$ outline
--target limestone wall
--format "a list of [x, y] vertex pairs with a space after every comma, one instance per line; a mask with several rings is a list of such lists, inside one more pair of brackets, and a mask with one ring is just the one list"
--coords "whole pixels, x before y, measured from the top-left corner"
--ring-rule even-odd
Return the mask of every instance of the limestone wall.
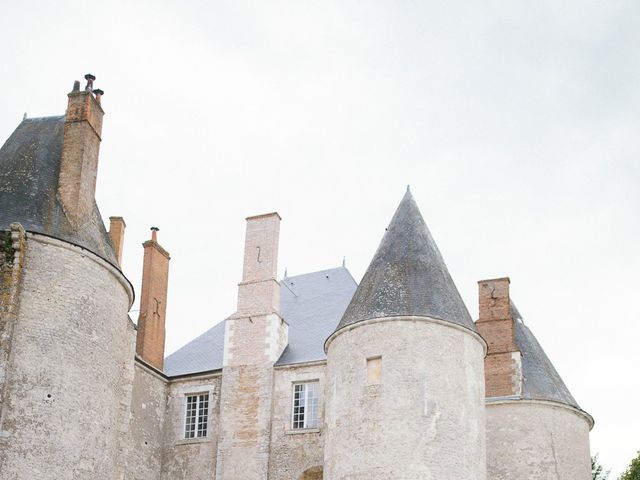
[[[273, 407], [272, 412], [270, 457], [269, 462], [269, 480], [297, 480], [303, 477], [303, 473], [310, 471], [321, 472], [323, 463], [324, 438], [325, 430], [323, 425], [324, 417], [324, 394], [326, 365], [322, 364], [279, 367], [274, 370]], [[295, 382], [319, 381], [319, 405], [318, 418], [320, 428], [307, 430], [292, 430], [292, 416], [293, 386]]]
[[[486, 479], [485, 449], [484, 382], [483, 367], [484, 345], [478, 337], [462, 327], [420, 317], [397, 317], [374, 321], [365, 321], [345, 329], [329, 341], [326, 377], [324, 479], [343, 480], [397, 478], [407, 480], [481, 480]], [[382, 356], [380, 384], [367, 384], [367, 359]]]
[[[215, 478], [216, 462], [216, 455], [218, 443], [220, 407], [220, 393], [221, 379], [220, 374], [214, 374], [172, 381], [168, 386], [168, 396], [166, 406], [165, 420], [162, 476], [153, 479], [172, 480], [180, 479], [199, 480], [210, 480]], [[209, 415], [207, 437], [201, 438], [185, 439], [184, 431], [186, 407], [186, 396], [190, 394], [199, 394], [209, 392]]]
[[161, 475], [165, 418], [166, 410], [167, 381], [155, 372], [135, 361], [134, 372], [133, 389], [131, 399], [131, 407], [130, 420], [128, 428], [129, 440], [126, 470], [126, 478], [132, 480], [159, 480]]
[[549, 403], [530, 401], [513, 401], [487, 404], [487, 467], [489, 480], [507, 480], [516, 479], [539, 480], [591, 480], [589, 437], [590, 422], [586, 416], [570, 407], [566, 407]]
[[107, 480], [118, 478], [121, 471], [118, 461], [122, 447], [124, 416], [128, 410], [127, 401], [129, 384], [127, 369], [133, 355], [127, 313], [133, 294], [121, 273], [98, 257], [82, 248], [41, 235], [28, 234], [18, 316], [14, 326], [11, 352], [8, 364], [0, 432], [0, 469], [3, 477], [19, 480], [36, 478], [62, 480], [84, 478]]

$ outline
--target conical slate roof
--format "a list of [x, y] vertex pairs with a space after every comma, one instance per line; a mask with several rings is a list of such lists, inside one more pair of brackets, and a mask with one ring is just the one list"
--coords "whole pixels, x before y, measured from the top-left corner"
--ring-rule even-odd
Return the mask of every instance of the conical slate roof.
[[516, 344], [522, 355], [522, 362], [523, 386], [522, 395], [523, 399], [553, 401], [580, 408], [575, 399], [571, 394], [543, 349], [531, 331], [524, 323], [522, 317], [512, 301], [511, 311], [515, 326], [515, 336]]
[[477, 331], [461, 297], [448, 271], [444, 261], [408, 188], [407, 192], [398, 207], [371, 263], [368, 268], [336, 330], [365, 320], [395, 316], [419, 316], [435, 318], [453, 323]]
[[0, 230], [8, 230], [12, 222], [19, 222], [27, 231], [40, 233], [70, 242], [83, 247], [98, 255], [112, 264], [117, 265], [114, 251], [96, 204], [87, 222], [79, 227], [74, 227], [67, 218], [56, 194], [59, 174], [64, 127], [64, 116], [24, 119], [14, 132], [0, 149]]

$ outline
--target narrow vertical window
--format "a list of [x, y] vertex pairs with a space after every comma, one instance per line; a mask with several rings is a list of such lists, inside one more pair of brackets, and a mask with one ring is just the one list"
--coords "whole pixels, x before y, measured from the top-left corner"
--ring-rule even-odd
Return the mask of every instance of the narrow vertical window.
[[201, 438], [207, 436], [209, 402], [209, 393], [193, 395], [186, 396], [185, 434], [185, 438]]
[[318, 428], [318, 382], [309, 382], [307, 383], [298, 383], [293, 385], [293, 391], [292, 429]]
[[375, 357], [367, 358], [367, 385], [373, 385], [380, 384], [381, 382], [382, 358], [379, 356]]

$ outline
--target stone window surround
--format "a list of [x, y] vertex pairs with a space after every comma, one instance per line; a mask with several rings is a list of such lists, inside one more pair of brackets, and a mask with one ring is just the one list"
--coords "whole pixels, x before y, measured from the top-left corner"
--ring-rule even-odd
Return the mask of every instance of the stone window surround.
[[[180, 428], [176, 430], [174, 444], [177, 445], [185, 445], [212, 442], [209, 433], [212, 429], [212, 422], [216, 419], [211, 415], [216, 401], [215, 394], [216, 389], [214, 384], [206, 383], [208, 384], [192, 385], [194, 384], [180, 386], [176, 388], [174, 398], [180, 402], [179, 410], [180, 414]], [[187, 396], [209, 394], [209, 404], [207, 437], [184, 438], [184, 429], [186, 422], [186, 414]]]
[[[323, 385], [321, 380], [315, 372], [311, 374], [309, 373], [301, 375], [290, 382], [290, 393], [288, 414], [286, 418], [286, 425], [284, 433], [287, 435], [312, 434], [318, 434], [321, 432], [322, 416], [322, 407], [324, 399], [322, 394]], [[318, 384], [318, 406], [317, 415], [318, 427], [293, 429], [293, 403], [294, 389], [296, 384], [311, 383], [315, 382]]]

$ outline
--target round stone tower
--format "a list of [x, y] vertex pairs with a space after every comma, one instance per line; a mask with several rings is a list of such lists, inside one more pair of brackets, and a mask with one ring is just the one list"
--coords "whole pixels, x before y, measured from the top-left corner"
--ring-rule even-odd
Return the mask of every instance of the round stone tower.
[[479, 281], [479, 319], [476, 326], [488, 343], [488, 354], [485, 360], [487, 429], [487, 461], [488, 477], [494, 480], [526, 479], [531, 480], [545, 480], [551, 478], [590, 480], [591, 474], [589, 432], [593, 425], [593, 418], [580, 408], [537, 340], [510, 299], [508, 277]]
[[486, 479], [484, 391], [483, 361], [486, 345], [477, 331], [411, 194], [407, 190], [362, 281], [336, 330], [327, 340], [325, 346], [327, 354], [325, 477], [332, 480], [398, 478], [405, 480], [481, 480]]
[[13, 260], [5, 255], [4, 263], [13, 262], [14, 275], [0, 277], [0, 292], [11, 292], [1, 298], [0, 323], [0, 477], [21, 480], [37, 478], [113, 480], [122, 476], [122, 455], [131, 389], [135, 332], [127, 314], [133, 299], [132, 287], [119, 269], [116, 255], [97, 208], [94, 196], [102, 120], [101, 91], [92, 89], [93, 76], [87, 75], [87, 87], [81, 91], [77, 81], [70, 95], [66, 116], [24, 120], [0, 150], [0, 234], [10, 230], [19, 241], [14, 242]]

